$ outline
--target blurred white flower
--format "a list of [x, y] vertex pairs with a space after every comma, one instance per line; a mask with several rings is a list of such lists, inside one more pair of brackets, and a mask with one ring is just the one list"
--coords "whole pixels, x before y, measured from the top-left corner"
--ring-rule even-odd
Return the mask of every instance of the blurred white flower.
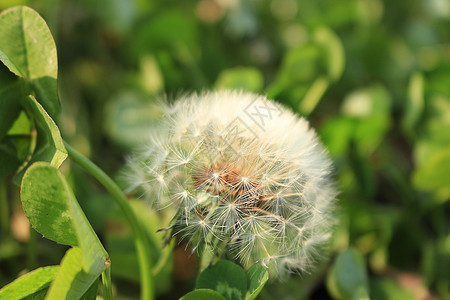
[[142, 152], [131, 158], [129, 179], [131, 188], [143, 191], [142, 195], [149, 199], [156, 208], [172, 207], [174, 211], [170, 226], [172, 234], [186, 240], [193, 250], [212, 249], [217, 255], [237, 258], [244, 266], [258, 262], [279, 271], [294, 270], [303, 271], [308, 270], [317, 258], [321, 246], [329, 239], [333, 220], [333, 209], [336, 192], [330, 177], [331, 163], [325, 150], [306, 120], [295, 115], [277, 103], [255, 94], [241, 92], [221, 91], [188, 96], [165, 108], [165, 115], [159, 126], [151, 134], [151, 141]]

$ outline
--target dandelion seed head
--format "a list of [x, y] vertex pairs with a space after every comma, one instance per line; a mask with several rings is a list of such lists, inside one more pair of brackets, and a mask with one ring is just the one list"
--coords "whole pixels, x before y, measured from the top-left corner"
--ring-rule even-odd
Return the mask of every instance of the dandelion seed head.
[[333, 208], [336, 192], [330, 176], [331, 164], [326, 151], [305, 119], [299, 117], [275, 102], [251, 93], [226, 91], [188, 95], [173, 104], [165, 107], [165, 114], [160, 124], [151, 134], [151, 142], [129, 161], [130, 177], [130, 188], [140, 190], [155, 208], [172, 208], [174, 215], [172, 219], [173, 234], [186, 241], [193, 250], [200, 249], [202, 244], [208, 244], [209, 248], [227, 252], [243, 264], [261, 263], [280, 274], [287, 271], [308, 271], [317, 259], [321, 248], [329, 239], [334, 218]]

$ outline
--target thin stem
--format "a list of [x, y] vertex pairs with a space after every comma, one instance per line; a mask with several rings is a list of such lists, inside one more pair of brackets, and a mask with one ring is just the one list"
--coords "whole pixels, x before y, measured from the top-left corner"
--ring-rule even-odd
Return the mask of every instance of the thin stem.
[[103, 298], [106, 300], [112, 300], [112, 293], [111, 274], [111, 266], [109, 265], [102, 273], [103, 294]]
[[84, 169], [100, 182], [111, 195], [119, 206], [126, 218], [130, 226], [134, 236], [136, 249], [139, 262], [141, 282], [141, 299], [146, 300], [150, 300], [154, 299], [154, 291], [152, 269], [152, 261], [150, 253], [150, 247], [143, 227], [138, 221], [136, 216], [131, 206], [122, 191], [109, 176], [91, 161], [71, 147], [68, 143], [64, 141], [65, 147], [67, 148], [70, 158]]
[[0, 209], [1, 231], [6, 235], [9, 230], [10, 217], [9, 206], [6, 187], [6, 180], [4, 177], [0, 177]]
[[30, 224], [29, 229], [28, 251], [28, 266], [30, 269], [34, 269], [36, 267], [37, 263], [37, 237], [36, 232]]

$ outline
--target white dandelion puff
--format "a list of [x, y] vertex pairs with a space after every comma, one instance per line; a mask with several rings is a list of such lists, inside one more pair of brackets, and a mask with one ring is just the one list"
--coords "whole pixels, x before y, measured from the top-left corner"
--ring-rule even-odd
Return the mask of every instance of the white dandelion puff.
[[173, 235], [185, 240], [193, 250], [217, 247], [217, 255], [230, 257], [232, 255], [244, 265], [259, 263], [281, 273], [285, 271], [308, 271], [319, 256], [322, 247], [329, 239], [334, 218], [333, 210], [336, 191], [330, 176], [331, 164], [326, 151], [305, 119], [299, 117], [275, 102], [254, 94], [242, 92], [221, 91], [187, 96], [164, 108], [165, 114], [162, 121], [151, 134], [151, 142], [141, 152], [130, 159], [129, 167], [130, 188], [140, 191], [157, 209], [172, 207], [174, 214], [169, 225]]

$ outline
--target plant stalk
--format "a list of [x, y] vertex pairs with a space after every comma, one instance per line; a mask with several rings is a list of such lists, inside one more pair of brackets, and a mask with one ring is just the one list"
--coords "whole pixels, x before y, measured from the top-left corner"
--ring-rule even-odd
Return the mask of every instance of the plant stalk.
[[112, 293], [111, 274], [111, 266], [109, 265], [102, 273], [103, 294], [103, 298], [106, 300], [112, 300]]
[[6, 178], [2, 177], [0, 177], [0, 220], [1, 232], [5, 234], [5, 237], [9, 231], [10, 217], [9, 205], [8, 201], [6, 183]]
[[138, 221], [136, 216], [131, 206], [122, 191], [110, 177], [91, 161], [73, 148], [65, 141], [63, 141], [71, 159], [78, 164], [100, 182], [111, 195], [119, 206], [126, 218], [132, 230], [134, 237], [136, 249], [139, 262], [141, 285], [141, 300], [154, 300], [154, 285], [152, 271], [152, 261], [150, 253], [150, 247], [143, 227]]

